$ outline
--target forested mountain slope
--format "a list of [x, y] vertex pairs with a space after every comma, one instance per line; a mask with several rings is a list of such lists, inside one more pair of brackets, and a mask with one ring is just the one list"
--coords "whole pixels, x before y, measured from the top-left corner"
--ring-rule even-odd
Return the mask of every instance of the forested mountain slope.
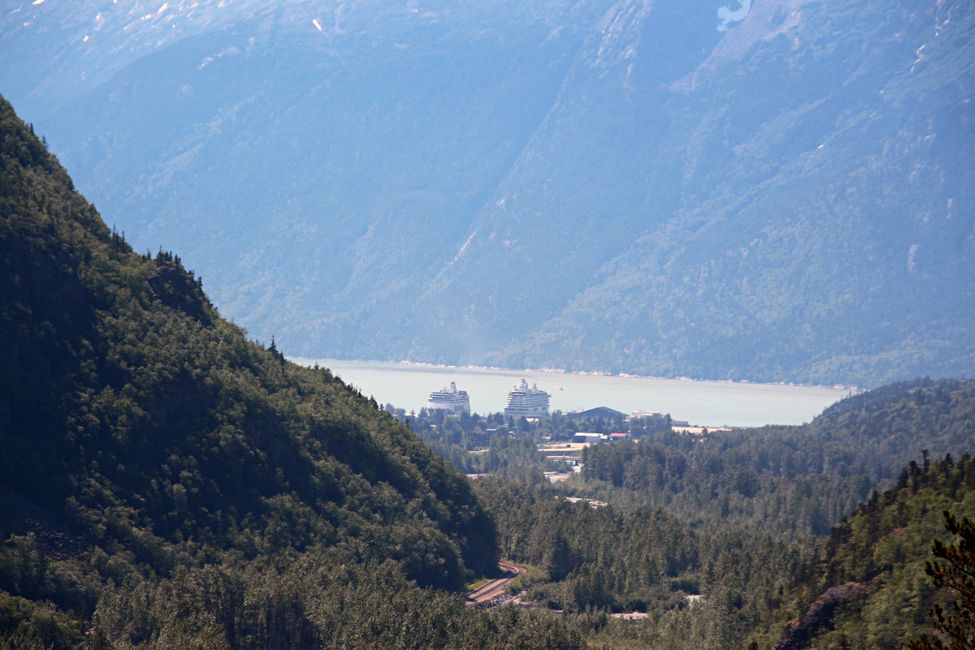
[[[246, 340], [240, 329], [220, 318], [194, 277], [172, 253], [137, 255], [74, 190], [70, 178], [5, 101], [0, 99], [0, 618], [0, 647], [67, 647], [80, 644], [163, 647], [301, 647], [333, 643], [348, 647], [489, 645], [500, 626], [513, 625], [529, 636], [548, 624], [520, 619], [496, 623], [467, 611], [459, 597], [413, 585], [459, 590], [470, 576], [496, 570], [496, 530], [463, 477], [445, 465], [408, 430], [325, 371], [290, 365], [277, 351]], [[558, 629], [559, 643], [573, 643]]]
[[635, 0], [347, 3], [224, 1], [20, 3], [0, 17], [0, 83], [78, 175], [81, 187], [140, 248], [177, 248], [205, 277], [220, 308], [266, 341], [275, 333], [288, 353], [596, 369], [655, 374], [876, 385], [922, 375], [970, 376], [975, 368], [975, 71], [975, 8], [965, 0], [837, 4], [823, 0]]
[[943, 512], [947, 510], [958, 517], [975, 517], [975, 461], [968, 455], [955, 462], [950, 456], [936, 463], [912, 463], [904, 472], [896, 488], [874, 496], [834, 529], [822, 559], [806, 583], [799, 585], [785, 600], [790, 604], [774, 613], [766, 642], [776, 641], [775, 647], [784, 650], [813, 647], [901, 648], [910, 640], [933, 634], [929, 612], [934, 602], [944, 604], [952, 598], [947, 589], [937, 589], [925, 572], [925, 563], [931, 560], [932, 540], [952, 541], [945, 529]]

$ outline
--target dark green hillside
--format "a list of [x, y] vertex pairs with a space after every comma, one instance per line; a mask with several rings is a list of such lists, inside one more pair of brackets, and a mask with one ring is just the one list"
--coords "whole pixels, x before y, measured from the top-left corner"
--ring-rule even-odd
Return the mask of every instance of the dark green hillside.
[[946, 601], [947, 590], [937, 589], [925, 572], [925, 562], [931, 560], [931, 540], [936, 539], [949, 540], [951, 535], [945, 532], [943, 510], [970, 517], [975, 513], [975, 461], [967, 455], [956, 463], [950, 456], [934, 465], [912, 463], [904, 471], [897, 487], [882, 494], [876, 494], [834, 529], [823, 558], [810, 580], [796, 588], [787, 600], [790, 604], [776, 612], [766, 636], [756, 635], [759, 645], [787, 649], [810, 647], [901, 648], [913, 638], [932, 633], [932, 621], [928, 613], [933, 603]]
[[[20, 629], [13, 639], [73, 637], [92, 615], [104, 625], [125, 599], [142, 592], [142, 601], [128, 605], [150, 613], [141, 630], [125, 634], [130, 643], [160, 642], [162, 595], [166, 583], [189, 599], [192, 581], [217, 581], [202, 592], [253, 596], [261, 580], [286, 573], [303, 557], [305, 584], [329, 585], [331, 567], [362, 565], [364, 572], [392, 559], [378, 580], [402, 590], [404, 577], [426, 586], [458, 590], [469, 576], [495, 570], [497, 558], [495, 527], [461, 476], [446, 466], [409, 431], [325, 371], [292, 366], [275, 350], [247, 341], [241, 329], [221, 319], [202, 292], [201, 282], [170, 253], [140, 256], [102, 222], [95, 209], [74, 191], [70, 178], [4, 99], [0, 101], [0, 483], [0, 638]], [[289, 632], [322, 639], [322, 622], [301, 608], [328, 600], [306, 590], [279, 616], [304, 623], [286, 626]], [[240, 618], [232, 612], [216, 626], [229, 636]], [[189, 623], [176, 612], [190, 637], [213, 622]], [[100, 626], [98, 633], [117, 640], [120, 628]], [[213, 575], [198, 572], [216, 563]], [[307, 566], [314, 555], [324, 565]]]

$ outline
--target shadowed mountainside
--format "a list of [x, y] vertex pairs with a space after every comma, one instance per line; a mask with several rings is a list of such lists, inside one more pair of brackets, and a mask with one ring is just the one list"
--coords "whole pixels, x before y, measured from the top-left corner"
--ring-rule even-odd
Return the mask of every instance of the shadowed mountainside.
[[[458, 591], [472, 574], [492, 574], [497, 568], [496, 531], [462, 475], [447, 467], [406, 428], [323, 369], [302, 368], [285, 361], [279, 351], [246, 340], [240, 328], [222, 319], [204, 294], [199, 280], [172, 253], [138, 255], [74, 189], [70, 178], [4, 99], [0, 103], [0, 394], [0, 645], [19, 647], [141, 645], [178, 648], [210, 643], [230, 647], [385, 646], [402, 634], [430, 647], [488, 645], [504, 624], [524, 628], [523, 635], [542, 634], [518, 616], [502, 624], [468, 614], [460, 597], [416, 585]], [[555, 645], [573, 642], [554, 627]]]

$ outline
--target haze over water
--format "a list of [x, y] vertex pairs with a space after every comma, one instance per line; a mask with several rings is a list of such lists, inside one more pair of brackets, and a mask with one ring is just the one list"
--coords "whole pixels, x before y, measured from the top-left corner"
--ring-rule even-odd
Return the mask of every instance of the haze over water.
[[706, 425], [759, 426], [766, 424], [799, 424], [809, 421], [825, 408], [850, 393], [848, 388], [688, 380], [523, 370], [417, 365], [405, 363], [294, 358], [296, 363], [326, 367], [367, 396], [371, 395], [381, 404], [389, 403], [407, 410], [418, 410], [426, 405], [429, 393], [456, 382], [458, 389], [468, 391], [472, 410], [479, 413], [497, 412], [503, 410], [507, 394], [522, 377], [551, 394], [551, 409], [567, 412], [605, 406], [627, 413], [640, 410], [670, 413], [673, 418]]

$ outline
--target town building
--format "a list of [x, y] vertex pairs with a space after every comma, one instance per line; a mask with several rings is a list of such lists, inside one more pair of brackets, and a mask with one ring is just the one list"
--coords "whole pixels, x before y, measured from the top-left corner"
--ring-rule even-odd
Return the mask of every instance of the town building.
[[581, 419], [595, 419], [599, 418], [613, 420], [622, 420], [626, 418], [626, 414], [617, 410], [605, 406], [601, 406], [578, 412], [569, 412], [566, 417], [574, 420]]
[[574, 434], [572, 441], [574, 443], [593, 443], [597, 444], [605, 441], [608, 439], [606, 435], [594, 432], [579, 432]]

